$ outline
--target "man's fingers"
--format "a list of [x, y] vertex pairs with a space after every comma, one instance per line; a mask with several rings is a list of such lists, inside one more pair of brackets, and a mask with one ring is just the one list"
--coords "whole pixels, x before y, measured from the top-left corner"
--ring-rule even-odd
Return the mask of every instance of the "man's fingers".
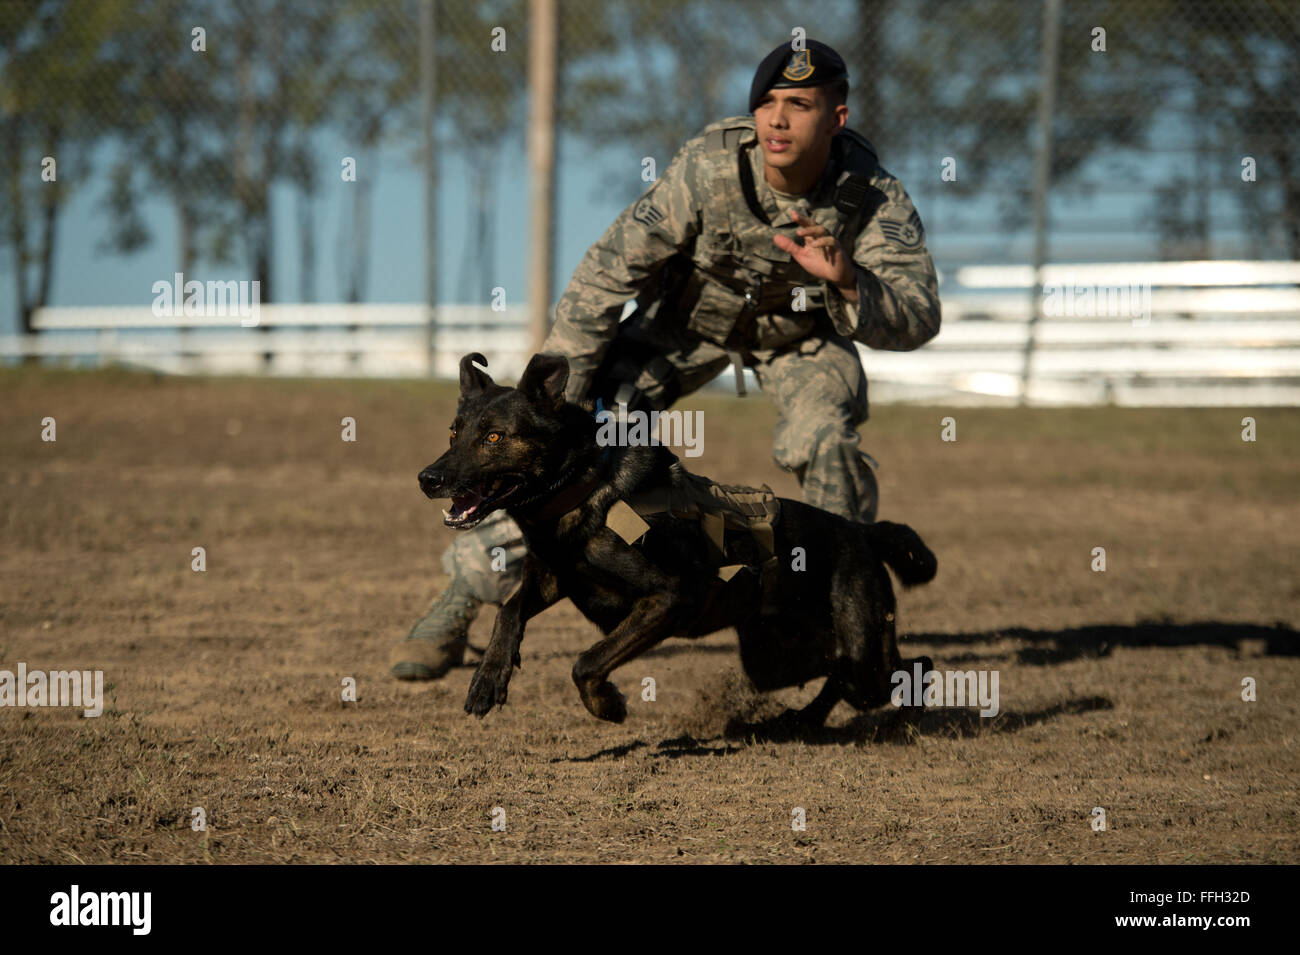
[[832, 257], [832, 250], [838, 248], [838, 242], [834, 237], [829, 235], [818, 238], [809, 238], [802, 242], [798, 242], [786, 236], [778, 234], [773, 237], [774, 245], [786, 252], [796, 256], [803, 252], [819, 248], [822, 252], [822, 257], [828, 260]]
[[797, 253], [803, 246], [786, 236], [778, 234], [774, 236], [773, 241], [779, 248], [786, 252], [793, 254]]

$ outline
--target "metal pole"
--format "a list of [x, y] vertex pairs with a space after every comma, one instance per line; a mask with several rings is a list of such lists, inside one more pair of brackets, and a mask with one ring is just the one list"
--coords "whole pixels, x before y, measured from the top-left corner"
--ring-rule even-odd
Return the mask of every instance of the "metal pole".
[[1043, 287], [1042, 275], [1047, 253], [1047, 206], [1051, 175], [1051, 162], [1053, 147], [1052, 122], [1055, 110], [1060, 32], [1060, 0], [1045, 0], [1040, 69], [1040, 90], [1037, 121], [1038, 130], [1033, 200], [1033, 231], [1034, 235], [1032, 296], [1030, 318], [1027, 330], [1020, 395], [1020, 404], [1026, 405], [1036, 341], [1037, 324], [1042, 315]]
[[528, 289], [529, 320], [532, 352], [539, 352], [549, 330], [549, 315], [552, 291], [551, 282], [554, 258], [553, 237], [555, 187], [555, 102], [557, 59], [556, 0], [530, 0], [529, 65], [529, 108], [528, 147], [532, 197], [531, 202]]
[[434, 152], [435, 138], [434, 131], [437, 84], [437, 69], [435, 44], [436, 0], [421, 0], [419, 30], [420, 80], [422, 111], [422, 135], [421, 152], [425, 189], [425, 277], [427, 372], [430, 377], [435, 375], [437, 319], [437, 274], [436, 261], [437, 239], [436, 210], [437, 177]]

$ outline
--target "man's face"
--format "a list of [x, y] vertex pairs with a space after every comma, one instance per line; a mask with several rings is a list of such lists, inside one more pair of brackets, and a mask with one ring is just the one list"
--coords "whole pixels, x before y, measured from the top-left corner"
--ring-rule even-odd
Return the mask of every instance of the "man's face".
[[754, 112], [757, 133], [764, 152], [765, 161], [773, 167], [784, 169], [815, 164], [819, 170], [827, 161], [833, 136], [844, 127], [848, 114], [847, 105], [833, 106], [827, 101], [827, 87], [770, 89], [760, 101]]

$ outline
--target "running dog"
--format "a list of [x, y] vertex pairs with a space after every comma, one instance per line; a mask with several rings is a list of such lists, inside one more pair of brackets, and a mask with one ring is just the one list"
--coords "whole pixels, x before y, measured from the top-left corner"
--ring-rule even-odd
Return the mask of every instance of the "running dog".
[[[565, 596], [606, 636], [579, 656], [572, 672], [586, 710], [603, 721], [622, 722], [627, 713], [625, 699], [609, 679], [610, 673], [670, 637], [700, 637], [731, 626], [738, 632], [742, 667], [757, 689], [767, 691], [828, 677], [814, 701], [786, 717], [803, 726], [820, 727], [840, 699], [863, 711], [890, 701], [892, 674], [903, 668], [895, 636], [895, 600], [887, 565], [906, 587], [928, 582], [936, 575], [936, 558], [910, 526], [887, 522], [860, 524], [811, 506], [752, 489], [718, 486], [685, 470], [672, 452], [662, 445], [602, 447], [599, 415], [564, 398], [569, 371], [565, 357], [534, 355], [515, 389], [497, 384], [480, 368], [487, 360], [475, 352], [460, 360], [460, 396], [447, 452], [420, 473], [419, 484], [426, 497], [452, 499], [443, 521], [451, 528], [468, 529], [501, 507], [521, 526], [527, 547], [520, 584], [501, 607], [489, 645], [469, 686], [464, 710], [480, 717], [505, 701], [527, 621]], [[933, 668], [929, 658], [921, 657], [922, 673]]]

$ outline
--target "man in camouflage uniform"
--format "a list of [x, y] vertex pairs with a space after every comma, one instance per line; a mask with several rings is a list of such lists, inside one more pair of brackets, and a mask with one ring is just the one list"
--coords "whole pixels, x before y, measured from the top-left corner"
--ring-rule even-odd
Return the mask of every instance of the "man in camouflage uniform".
[[[797, 474], [805, 502], [857, 521], [875, 521], [878, 491], [871, 460], [859, 449], [857, 426], [868, 418], [867, 383], [854, 343], [887, 350], [914, 350], [937, 334], [941, 320], [936, 277], [919, 217], [900, 182], [881, 168], [869, 142], [846, 128], [848, 80], [843, 61], [830, 47], [809, 39], [802, 49], [781, 45], [760, 64], [750, 92], [751, 116], [723, 119], [686, 144], [656, 183], [620, 216], [584, 257], [556, 309], [556, 322], [542, 350], [569, 358], [568, 401], [596, 398], [642, 410], [663, 409], [707, 383], [732, 364], [741, 388], [741, 366], [750, 367], [779, 410], [773, 453], [778, 465]], [[501, 510], [458, 537], [441, 561], [453, 583], [394, 652], [392, 673], [403, 679], [436, 679], [463, 659], [469, 624], [483, 602], [501, 603], [517, 583], [525, 548], [518, 528]], [[620, 324], [625, 303], [634, 298], [639, 309]]]

